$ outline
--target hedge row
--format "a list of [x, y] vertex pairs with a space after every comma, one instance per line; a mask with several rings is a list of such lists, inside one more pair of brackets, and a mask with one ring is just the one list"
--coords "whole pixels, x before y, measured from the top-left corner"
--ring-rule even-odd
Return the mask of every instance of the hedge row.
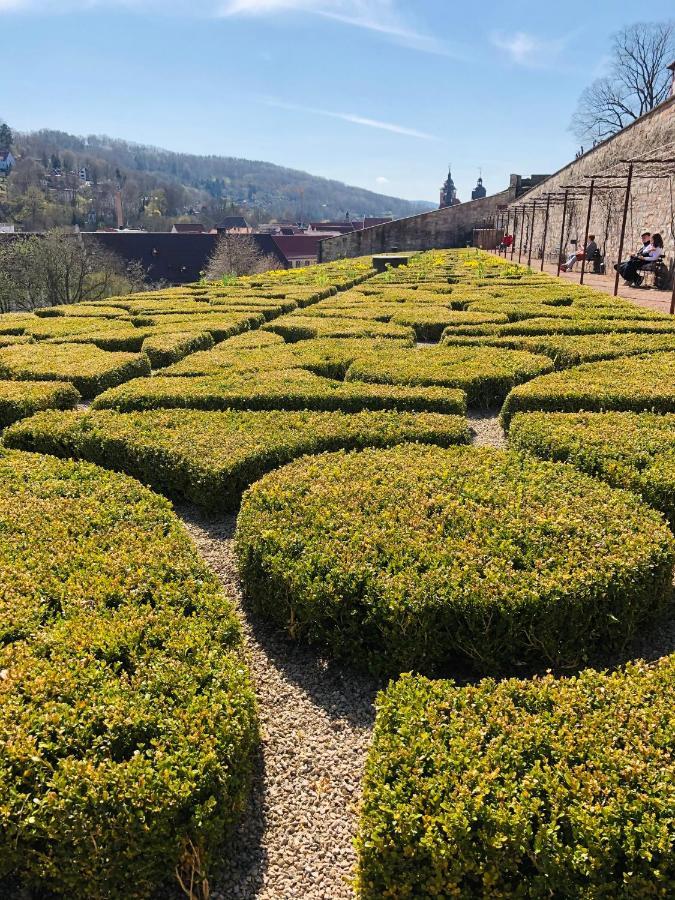
[[163, 368], [172, 364], [197, 351], [210, 350], [214, 345], [214, 339], [209, 331], [197, 332], [184, 332], [178, 331], [152, 335], [144, 340], [142, 348], [144, 353], [148, 356], [153, 369]]
[[133, 476], [170, 497], [187, 499], [209, 510], [236, 510], [243, 491], [263, 474], [306, 453], [318, 453], [331, 450], [389, 446], [411, 441], [447, 446], [470, 442], [470, 434], [463, 416], [424, 413], [364, 412], [349, 415], [339, 412], [210, 412], [180, 409], [122, 414], [105, 410], [87, 413], [37, 415], [5, 432], [4, 442], [7, 447], [87, 460]]
[[571, 463], [583, 471], [601, 478], [613, 486], [630, 489], [641, 495], [650, 504], [664, 513], [671, 523], [675, 526], [675, 414], [658, 415], [650, 413], [609, 412], [605, 413], [531, 413], [515, 415], [510, 427], [509, 442], [515, 448], [532, 453], [539, 457]]
[[0, 428], [7, 426], [23, 418], [41, 410], [52, 409], [73, 409], [81, 399], [79, 393], [73, 385], [63, 381], [37, 381], [33, 382], [19, 381], [0, 381]]
[[346, 383], [320, 377], [302, 369], [278, 369], [261, 371], [256, 368], [248, 371], [224, 371], [216, 375], [189, 377], [157, 377], [137, 379], [101, 394], [94, 402], [95, 409], [111, 408], [120, 411], [133, 411], [164, 408], [187, 408], [213, 410], [235, 409], [268, 410], [278, 409], [358, 412], [364, 410], [424, 411], [463, 415], [466, 411], [465, 394], [460, 390], [444, 388], [426, 388], [358, 383]]
[[550, 358], [523, 352], [489, 348], [456, 347], [442, 347], [429, 349], [401, 350], [388, 354], [379, 353], [357, 359], [349, 368], [346, 375], [347, 380], [380, 383], [438, 386], [459, 388], [466, 392], [469, 405], [488, 406], [502, 402], [511, 389], [522, 382], [552, 370], [553, 366]]
[[608, 333], [589, 336], [583, 335], [564, 335], [554, 334], [538, 336], [487, 337], [446, 337], [443, 342], [447, 346], [488, 346], [548, 355], [553, 361], [556, 369], [567, 368], [585, 363], [617, 358], [627, 356], [666, 351], [675, 352], [675, 334]]
[[3, 699], [0, 709], [0, 877], [17, 876], [25, 887], [74, 898], [149, 898], [180, 869], [185, 879], [195, 847], [207, 872], [226, 831], [245, 805], [257, 730], [254, 698], [241, 648], [240, 630], [230, 601], [222, 593], [217, 579], [199, 558], [168, 503], [133, 480], [89, 465], [6, 451], [0, 458], [0, 561], [4, 585], [0, 616], [0, 663]]
[[670, 897], [675, 894], [673, 729], [671, 712], [675, 704], [675, 655], [651, 667], [641, 662], [610, 674], [584, 670], [577, 678], [491, 681], [461, 688], [448, 681], [405, 676], [378, 697], [374, 738], [367, 761], [358, 842], [358, 894], [364, 900], [419, 897], [622, 898]]
[[513, 389], [506, 399], [501, 412], [502, 423], [506, 428], [515, 412], [538, 411], [650, 411], [662, 413], [675, 412], [675, 353], [655, 353], [649, 355], [624, 357], [607, 361], [583, 364], [577, 367], [543, 376]]
[[439, 448], [408, 445], [391, 449], [302, 459], [262, 478], [245, 494], [237, 526], [236, 547], [244, 591], [258, 611], [296, 636], [327, 647], [331, 654], [378, 673], [397, 674], [402, 671], [441, 672], [464, 662], [480, 672], [549, 665], [577, 667], [592, 653], [622, 646], [646, 623], [671, 601], [675, 540], [660, 516], [628, 492], [616, 491], [570, 467], [483, 448]]
[[56, 345], [31, 344], [0, 348], [0, 379], [67, 381], [72, 383], [84, 398], [89, 398], [100, 392], [124, 382], [150, 373], [150, 362], [144, 354], [115, 353], [105, 352], [94, 346], [83, 344], [60, 344]]
[[360, 337], [414, 339], [414, 331], [404, 326], [367, 320], [363, 321], [347, 318], [325, 318], [290, 315], [264, 325], [263, 329], [279, 334], [289, 343], [315, 338], [355, 338]]

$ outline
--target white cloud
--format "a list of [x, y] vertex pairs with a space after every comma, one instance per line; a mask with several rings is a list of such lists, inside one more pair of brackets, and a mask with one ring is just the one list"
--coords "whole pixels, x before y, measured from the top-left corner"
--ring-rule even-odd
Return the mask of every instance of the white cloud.
[[387, 177], [383, 176], [377, 176], [375, 180], [377, 184], [384, 185], [389, 183], [389, 179]]
[[333, 118], [354, 124], [428, 141], [440, 140], [436, 136], [419, 130], [351, 113], [346, 113], [311, 107], [307, 107], [271, 98], [260, 98], [261, 102], [276, 108]]
[[398, 8], [398, 0], [226, 0], [222, 6], [222, 14], [226, 16], [235, 16], [239, 15], [258, 16], [294, 12], [312, 14], [336, 21], [343, 24], [368, 30], [387, 36], [413, 48], [427, 52], [452, 56], [450, 49], [432, 36], [421, 32], [414, 27], [409, 18], [403, 15]]
[[528, 68], [547, 68], [554, 64], [562, 51], [566, 43], [566, 38], [546, 39], [524, 32], [516, 32], [512, 34], [494, 33], [490, 36], [491, 43], [496, 47], [504, 52], [514, 64]]

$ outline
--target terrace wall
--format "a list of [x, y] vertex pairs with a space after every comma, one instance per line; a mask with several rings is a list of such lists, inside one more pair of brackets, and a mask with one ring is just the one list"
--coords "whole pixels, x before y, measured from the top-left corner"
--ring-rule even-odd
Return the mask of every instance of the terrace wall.
[[[583, 176], [599, 173], [607, 173], [622, 159], [645, 157], [662, 147], [661, 155], [675, 160], [675, 96], [611, 138], [603, 142], [543, 181], [512, 204], [510, 208], [538, 198], [545, 203], [545, 193], [562, 191], [564, 185], [588, 184], [591, 180]], [[670, 180], [636, 179], [633, 184], [627, 222], [624, 256], [640, 245], [640, 233], [645, 230], [662, 233], [667, 258], [672, 267], [675, 254], [674, 216], [675, 190], [675, 175]], [[617, 260], [625, 191], [625, 181], [618, 189], [598, 194], [593, 204], [589, 229], [605, 254], [608, 271]], [[574, 238], [583, 244], [588, 200], [583, 199], [574, 203], [568, 211], [563, 247], [564, 252], [573, 252], [569, 241]], [[546, 248], [546, 259], [555, 260], [559, 249], [562, 220], [562, 206], [551, 207]], [[541, 258], [545, 212], [539, 209], [535, 214], [532, 245], [534, 258]], [[526, 214], [524, 235], [528, 234], [530, 212]], [[519, 224], [515, 233], [518, 245], [520, 230]], [[512, 211], [510, 230], [515, 216]]]
[[487, 223], [516, 196], [516, 182], [513, 177], [511, 186], [505, 191], [480, 199], [402, 219], [336, 237], [325, 239], [319, 245], [319, 262], [328, 262], [340, 259], [380, 253], [396, 248], [402, 251], [460, 247], [472, 242], [473, 229]]

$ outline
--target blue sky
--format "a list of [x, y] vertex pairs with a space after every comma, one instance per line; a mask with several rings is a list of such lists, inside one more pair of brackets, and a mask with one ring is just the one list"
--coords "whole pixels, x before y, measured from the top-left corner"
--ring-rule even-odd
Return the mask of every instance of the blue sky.
[[0, 101], [0, 116], [17, 129], [55, 128], [79, 134], [105, 134], [180, 151], [264, 159], [400, 197], [436, 201], [450, 161], [461, 200], [468, 198], [481, 168], [488, 191], [504, 188], [510, 173], [552, 172], [573, 156], [578, 145], [567, 127], [579, 92], [605, 69], [611, 31], [640, 17], [644, 10], [623, 0], [598, 0], [580, 7], [519, 0], [473, 4], [446, 0], [95, 0], [0, 0], [0, 37], [4, 75]]

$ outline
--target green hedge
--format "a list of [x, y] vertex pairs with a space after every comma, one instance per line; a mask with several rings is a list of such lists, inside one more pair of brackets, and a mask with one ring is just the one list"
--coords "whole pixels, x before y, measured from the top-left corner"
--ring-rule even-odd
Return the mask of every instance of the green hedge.
[[33, 344], [0, 348], [0, 378], [24, 380], [70, 381], [84, 398], [89, 398], [102, 391], [127, 381], [150, 373], [150, 362], [145, 354], [116, 353], [107, 352], [88, 344]]
[[408, 325], [414, 328], [419, 341], [430, 342], [438, 342], [447, 329], [464, 326], [506, 323], [508, 318], [502, 314], [488, 314], [476, 312], [460, 312], [439, 306], [405, 307], [402, 311], [395, 314], [391, 320], [394, 324]]
[[610, 333], [609, 334], [579, 335], [566, 335], [552, 334], [535, 337], [531, 336], [496, 337], [492, 336], [478, 337], [445, 337], [444, 344], [448, 346], [488, 346], [548, 355], [553, 361], [556, 369], [569, 368], [583, 363], [663, 351], [675, 352], [675, 334], [656, 334]]
[[506, 399], [501, 412], [502, 425], [507, 428], [511, 418], [516, 412], [537, 411], [632, 411], [675, 412], [675, 353], [656, 353], [650, 355], [626, 357], [602, 362], [588, 363], [573, 368], [543, 376], [513, 389]]
[[1, 534], [0, 555], [4, 587], [0, 615], [0, 663], [3, 700], [0, 706], [0, 877], [16, 876], [26, 887], [74, 898], [150, 898], [187, 860], [191, 843], [199, 850], [208, 873], [227, 829], [244, 807], [257, 732], [254, 701], [234, 611], [214, 575], [199, 558], [168, 502], [131, 479], [92, 466], [23, 453], [5, 452], [0, 457]]
[[126, 311], [115, 306], [106, 306], [101, 304], [83, 303], [59, 305], [49, 307], [39, 308], [35, 310], [35, 315], [39, 317], [85, 317], [95, 317], [116, 319], [128, 317]]
[[150, 379], [138, 379], [108, 391], [96, 398], [94, 407], [131, 411], [164, 408], [187, 408], [213, 410], [236, 409], [265, 410], [312, 410], [356, 412], [366, 410], [426, 411], [463, 415], [466, 411], [465, 395], [461, 390], [450, 389], [340, 382], [322, 378], [302, 369], [282, 369], [265, 371], [255, 368], [249, 371], [225, 371], [217, 375], [190, 377], [168, 377], [156, 376]]
[[351, 365], [346, 375], [347, 380], [380, 383], [441, 386], [459, 388], [466, 392], [468, 404], [487, 406], [502, 402], [511, 389], [522, 382], [552, 370], [553, 365], [548, 357], [522, 352], [488, 348], [456, 347], [440, 347], [431, 349], [399, 350], [386, 354], [380, 353], [358, 359]]
[[97, 334], [113, 336], [121, 331], [128, 332], [130, 323], [125, 320], [104, 318], [93, 316], [87, 317], [61, 316], [46, 318], [39, 318], [35, 316], [25, 327], [25, 332], [33, 336], [38, 340], [55, 339], [67, 339], [72, 336]]
[[74, 408], [80, 400], [80, 394], [71, 384], [61, 381], [38, 381], [34, 382], [18, 381], [0, 381], [0, 427], [4, 427], [36, 412], [52, 408], [65, 410]]
[[451, 682], [405, 675], [378, 698], [374, 738], [367, 761], [358, 842], [358, 896], [364, 900], [387, 898], [625, 898], [670, 897], [675, 894], [673, 729], [671, 712], [675, 703], [675, 655], [650, 666], [640, 662], [610, 674], [586, 670], [576, 678], [490, 681], [460, 688]]
[[141, 351], [145, 339], [155, 333], [155, 329], [129, 326], [122, 328], [108, 329], [92, 331], [88, 330], [80, 334], [75, 335], [71, 334], [46, 339], [43, 344], [90, 344], [102, 350], [113, 352], [130, 352], [137, 353]]
[[279, 334], [289, 343], [315, 338], [356, 338], [361, 337], [415, 339], [414, 330], [405, 326], [374, 321], [345, 318], [327, 318], [290, 315], [263, 325], [264, 329]]
[[644, 623], [665, 608], [671, 599], [675, 540], [659, 515], [628, 492], [618, 491], [569, 467], [478, 447], [444, 449], [409, 445], [397, 448], [306, 458], [264, 477], [245, 494], [238, 522], [236, 546], [245, 594], [264, 616], [289, 629], [290, 634], [326, 646], [332, 654], [379, 673], [395, 674], [412, 669], [428, 673], [466, 662], [478, 671], [503, 671], [519, 665], [578, 666], [592, 653], [622, 647]]
[[614, 486], [630, 489], [642, 495], [645, 500], [665, 514], [671, 524], [675, 526], [675, 414], [660, 415], [649, 413], [609, 412], [605, 413], [529, 413], [516, 415], [510, 425], [509, 444], [542, 458], [568, 462], [591, 475], [596, 475]]
[[214, 341], [210, 332], [171, 332], [152, 335], [145, 339], [142, 347], [143, 351], [148, 357], [153, 369], [163, 368], [172, 364], [195, 352], [208, 350], [214, 347]]
[[265, 473], [306, 453], [374, 446], [379, 448], [412, 441], [448, 446], [471, 441], [464, 417], [430, 413], [364, 412], [350, 415], [339, 412], [241, 412], [211, 412], [180, 409], [122, 414], [105, 410], [88, 413], [39, 415], [5, 433], [4, 442], [9, 447], [87, 460], [131, 475], [167, 495], [187, 499], [207, 509], [232, 511], [238, 506], [243, 490]]

